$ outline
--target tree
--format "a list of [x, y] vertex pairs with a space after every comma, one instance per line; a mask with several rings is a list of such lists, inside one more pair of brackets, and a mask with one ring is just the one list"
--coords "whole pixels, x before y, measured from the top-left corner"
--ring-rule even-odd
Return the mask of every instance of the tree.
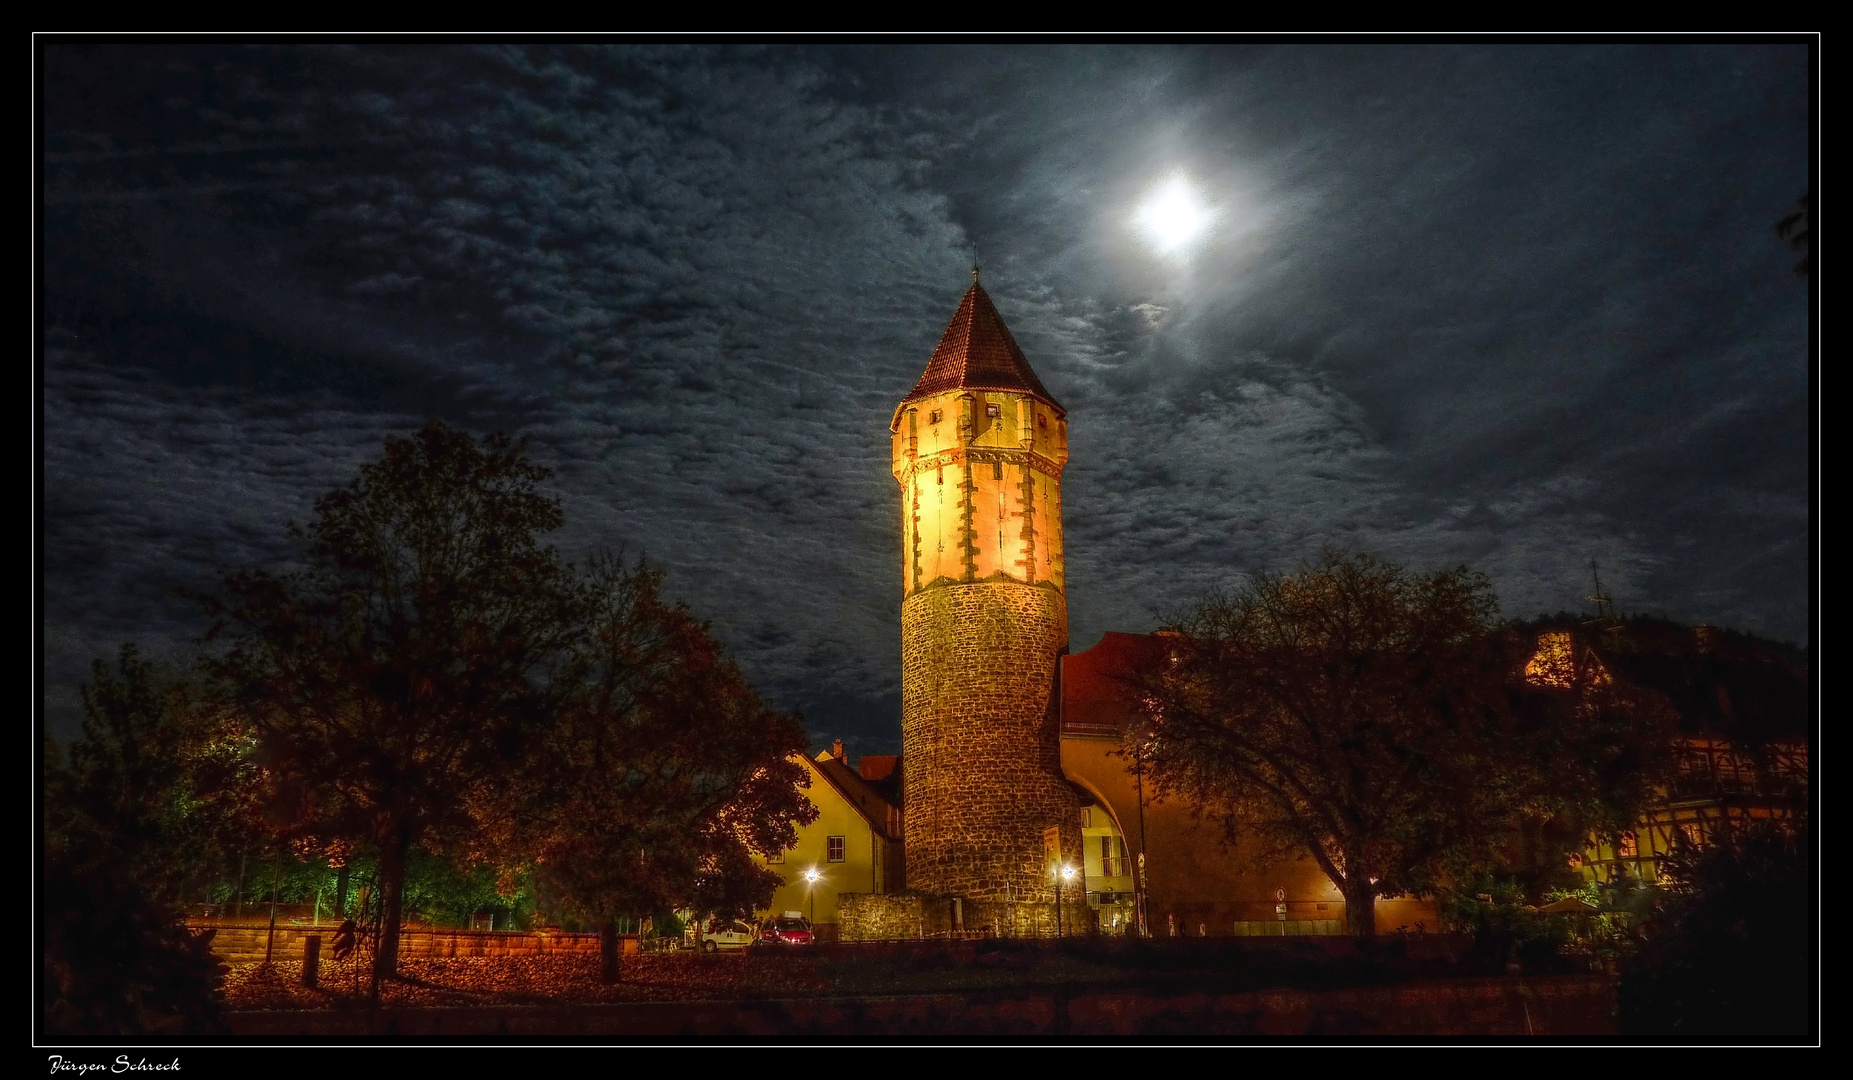
[[93, 680], [83, 687], [84, 724], [65, 761], [55, 741], [46, 743], [41, 911], [42, 1022], [48, 1035], [58, 1039], [198, 1037], [223, 1033], [220, 991], [222, 969], [209, 950], [210, 933], [194, 936], [184, 926], [181, 902], [224, 849], [223, 796], [203, 790], [199, 779], [228, 754], [215, 728], [193, 704], [183, 683], [143, 660], [133, 645], [124, 645], [114, 671], [100, 659], [93, 666]]
[[380, 459], [363, 466], [350, 483], [319, 498], [309, 526], [289, 526], [301, 549], [301, 568], [283, 572], [253, 569], [230, 573], [208, 607], [218, 617], [208, 641], [226, 643], [212, 664], [227, 705], [250, 724], [269, 797], [270, 825], [281, 837], [366, 844], [378, 853], [382, 930], [375, 979], [395, 973], [407, 859], [414, 842], [435, 850], [468, 849], [505, 780], [546, 733], [556, 708], [554, 675], [569, 654], [576, 596], [569, 568], [539, 539], [563, 523], [559, 503], [536, 490], [549, 472], [529, 459], [525, 444], [497, 434], [481, 440], [433, 421], [411, 438], [387, 436]]
[[1375, 897], [1433, 889], [1447, 871], [1486, 863], [1529, 816], [1544, 819], [1604, 788], [1618, 753], [1615, 724], [1631, 730], [1646, 723], [1626, 709], [1608, 709], [1594, 731], [1577, 734], [1584, 698], [1533, 695], [1518, 673], [1528, 650], [1499, 627], [1497, 602], [1484, 576], [1463, 566], [1422, 576], [1364, 554], [1331, 551], [1288, 576], [1259, 576], [1236, 592], [1213, 594], [1160, 631], [1170, 636], [1170, 661], [1146, 678], [1147, 721], [1129, 737], [1161, 794], [1179, 793], [1203, 813], [1258, 835], [1274, 856], [1302, 853], [1313, 859], [1346, 899], [1349, 931], [1360, 938], [1373, 935]]
[[661, 574], [641, 563], [595, 559], [583, 585], [588, 620], [571, 694], [546, 753], [536, 757], [525, 786], [527, 801], [500, 846], [533, 856], [545, 887], [602, 930], [607, 981], [619, 978], [615, 918], [686, 907], [739, 916], [767, 903], [781, 881], [750, 857], [782, 850], [794, 842], [796, 825], [815, 819], [816, 810], [799, 790], [809, 776], [792, 758], [806, 747], [798, 718], [767, 707], [702, 623], [682, 605], [668, 605], [660, 595]]
[[134, 645], [123, 645], [114, 672], [100, 658], [92, 664], [92, 679], [81, 688], [84, 717], [81, 736], [69, 748], [68, 762], [48, 761], [46, 810], [49, 839], [75, 857], [126, 863], [131, 874], [154, 896], [168, 903], [178, 900], [184, 881], [194, 875], [199, 821], [195, 815], [187, 760], [202, 737], [188, 707], [185, 687], [142, 659]]

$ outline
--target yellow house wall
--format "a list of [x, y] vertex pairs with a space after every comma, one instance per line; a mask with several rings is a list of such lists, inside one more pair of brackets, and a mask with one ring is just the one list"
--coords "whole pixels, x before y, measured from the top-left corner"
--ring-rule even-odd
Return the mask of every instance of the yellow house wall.
[[[881, 865], [880, 840], [860, 813], [807, 761], [812, 783], [807, 793], [819, 812], [818, 820], [798, 830], [797, 844], [786, 852], [782, 865], [757, 857], [757, 861], [785, 879], [765, 914], [798, 909], [819, 924], [837, 923], [837, 893], [886, 892]], [[827, 838], [832, 835], [845, 836], [845, 862], [827, 862]], [[803, 877], [804, 871], [814, 868], [822, 875], [812, 890]]]
[[[1226, 843], [1220, 822], [1195, 820], [1182, 800], [1154, 801], [1148, 788], [1144, 810], [1148, 925], [1153, 936], [1166, 936], [1175, 924], [1180, 935], [1196, 936], [1200, 927], [1212, 937], [1236, 933], [1235, 924], [1275, 921], [1276, 889], [1286, 891], [1287, 920], [1297, 923], [1344, 921], [1346, 904], [1334, 885], [1310, 858], [1264, 858], [1253, 838], [1238, 836], [1234, 844]], [[1139, 797], [1125, 758], [1114, 755], [1120, 745], [1112, 739], [1064, 737], [1061, 742], [1064, 775], [1090, 792], [1111, 816], [1125, 839], [1135, 870], [1139, 843]], [[1439, 930], [1439, 912], [1433, 899], [1379, 899], [1373, 908], [1377, 930], [1383, 934], [1421, 922], [1428, 931]]]

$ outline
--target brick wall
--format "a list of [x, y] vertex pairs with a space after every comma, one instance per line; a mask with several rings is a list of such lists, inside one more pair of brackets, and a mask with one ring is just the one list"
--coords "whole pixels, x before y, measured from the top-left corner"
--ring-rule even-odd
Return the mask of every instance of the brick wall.
[[[406, 930], [401, 932], [401, 957], [417, 959], [480, 956], [521, 956], [562, 954], [598, 954], [599, 944], [597, 933], [501, 932], [452, 930]], [[196, 931], [210, 927], [216, 930], [212, 943], [213, 952], [226, 963], [256, 963], [264, 960], [269, 932], [266, 924], [232, 923], [195, 919], [186, 925]], [[300, 960], [303, 954], [303, 940], [312, 933], [321, 935], [323, 955], [328, 956], [333, 945], [335, 925], [320, 927], [277, 926], [272, 958], [276, 960]]]

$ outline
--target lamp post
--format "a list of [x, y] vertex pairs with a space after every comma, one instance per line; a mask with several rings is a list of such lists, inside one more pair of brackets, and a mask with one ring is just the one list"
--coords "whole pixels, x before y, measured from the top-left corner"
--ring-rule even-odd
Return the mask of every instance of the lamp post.
[[810, 920], [814, 928], [815, 925], [815, 906], [814, 889], [815, 883], [822, 875], [813, 867], [803, 874], [807, 882], [807, 894], [810, 910]]
[[1064, 894], [1063, 887], [1066, 881], [1072, 879], [1076, 872], [1074, 867], [1070, 865], [1061, 865], [1057, 880], [1056, 927], [1058, 938], [1063, 936], [1062, 923], [1062, 905]]

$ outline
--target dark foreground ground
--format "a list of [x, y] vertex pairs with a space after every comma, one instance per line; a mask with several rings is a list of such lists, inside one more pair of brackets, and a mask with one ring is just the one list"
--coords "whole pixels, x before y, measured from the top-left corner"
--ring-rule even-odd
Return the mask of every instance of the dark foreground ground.
[[622, 982], [601, 984], [596, 957], [581, 955], [410, 960], [382, 990], [379, 1008], [367, 1008], [365, 974], [350, 965], [324, 964], [318, 989], [300, 987], [300, 962], [235, 965], [227, 983], [232, 1028], [245, 1039], [317, 1042], [351, 1039], [787, 1043], [794, 1039], [931, 1042], [1139, 1040], [1187, 1042], [1558, 1040], [1612, 1039], [1613, 980], [1598, 974], [1519, 976], [1480, 974], [1466, 945], [1436, 940], [1419, 949], [1397, 942], [1358, 953], [1349, 942], [925, 942], [708, 955], [670, 954], [626, 957]]

